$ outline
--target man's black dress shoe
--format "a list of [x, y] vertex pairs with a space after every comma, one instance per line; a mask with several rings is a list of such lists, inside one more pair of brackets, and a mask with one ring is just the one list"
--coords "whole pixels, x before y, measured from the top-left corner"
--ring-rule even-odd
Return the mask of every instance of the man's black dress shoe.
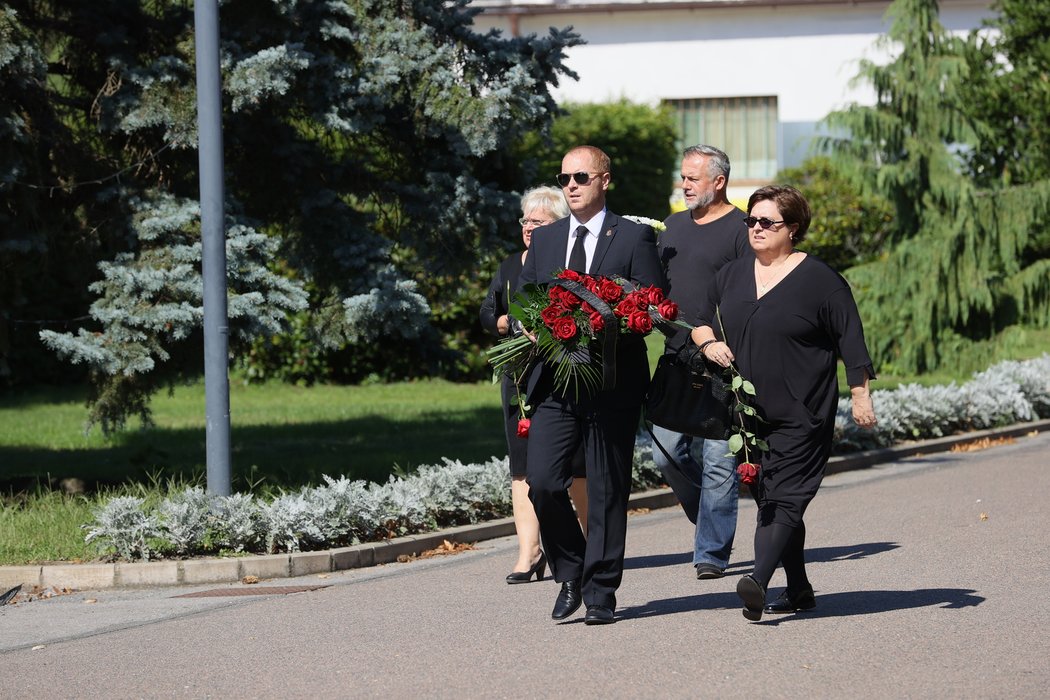
[[810, 610], [816, 607], [815, 598], [813, 589], [810, 587], [795, 594], [792, 593], [786, 588], [775, 601], [766, 605], [764, 609], [764, 613], [779, 614], [794, 613], [800, 611]]
[[765, 605], [765, 591], [761, 585], [750, 575], [745, 575], [738, 581], [737, 588], [737, 593], [744, 603], [744, 607], [742, 611], [745, 618], [752, 621], [758, 621], [761, 619]]
[[595, 625], [610, 624], [615, 622], [614, 611], [610, 608], [598, 605], [588, 605], [587, 608], [584, 621], [586, 625]]
[[566, 618], [578, 610], [582, 603], [581, 581], [578, 579], [575, 580], [563, 582], [554, 607], [551, 617], [556, 620], [561, 620]]

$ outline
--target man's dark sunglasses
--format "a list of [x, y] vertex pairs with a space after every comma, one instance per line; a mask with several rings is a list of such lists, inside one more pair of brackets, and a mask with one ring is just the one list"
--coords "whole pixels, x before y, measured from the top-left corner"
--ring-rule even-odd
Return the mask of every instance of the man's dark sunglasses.
[[581, 171], [570, 174], [568, 173], [559, 173], [556, 177], [558, 184], [563, 188], [568, 186], [571, 179], [580, 185], [587, 185], [590, 180], [592, 175], [596, 176], [602, 174], [597, 172], [592, 173]]

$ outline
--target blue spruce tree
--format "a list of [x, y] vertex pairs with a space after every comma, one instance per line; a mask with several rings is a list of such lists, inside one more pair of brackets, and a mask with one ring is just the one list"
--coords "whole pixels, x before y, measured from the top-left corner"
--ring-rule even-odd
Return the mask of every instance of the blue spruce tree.
[[[501, 248], [500, 228], [517, 215], [517, 165], [508, 155], [525, 132], [546, 130], [557, 108], [548, 90], [563, 76], [573, 77], [563, 64], [564, 49], [580, 41], [569, 29], [516, 38], [474, 31], [467, 0], [274, 0], [227, 0], [220, 8], [232, 352], [241, 353], [253, 337], [279, 330], [290, 313], [304, 314], [317, 343], [325, 347], [396, 345], [424, 338], [430, 326], [436, 280], [454, 281], [478, 266], [482, 252]], [[39, 337], [64, 358], [89, 367], [95, 388], [90, 419], [108, 430], [119, 427], [133, 414], [149, 421], [149, 398], [161, 385], [198, 373], [200, 365], [199, 223], [196, 210], [196, 129], [192, 9], [184, 2], [103, 0], [89, 4], [25, 2], [8, 2], [36, 55], [54, 55], [46, 77], [37, 63], [35, 81], [24, 99], [59, 105], [57, 119], [67, 128], [55, 136], [92, 154], [92, 165], [82, 154], [38, 181], [65, 181], [82, 208], [65, 219], [94, 240], [90, 319], [80, 330], [44, 329]], [[101, 163], [118, 176], [85, 186]]]

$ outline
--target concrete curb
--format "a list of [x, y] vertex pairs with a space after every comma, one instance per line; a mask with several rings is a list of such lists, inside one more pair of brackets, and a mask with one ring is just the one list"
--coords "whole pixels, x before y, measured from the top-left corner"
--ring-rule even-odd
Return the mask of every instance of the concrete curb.
[[[166, 586], [236, 582], [249, 575], [263, 579], [295, 577], [391, 563], [403, 556], [412, 556], [441, 546], [443, 542], [470, 543], [513, 535], [515, 531], [512, 517], [508, 518], [331, 550], [271, 555], [248, 555], [243, 557], [181, 560], [135, 563], [120, 562], [109, 564], [58, 564], [0, 567], [0, 591], [17, 585], [68, 588], [78, 590], [118, 587]], [[1022, 436], [1050, 430], [1050, 420], [1043, 420], [833, 457], [827, 465], [827, 474], [861, 469], [911, 456], [948, 451], [954, 446], [982, 440]], [[631, 495], [629, 507], [654, 509], [675, 506], [678, 502], [671, 489], [658, 489]]]

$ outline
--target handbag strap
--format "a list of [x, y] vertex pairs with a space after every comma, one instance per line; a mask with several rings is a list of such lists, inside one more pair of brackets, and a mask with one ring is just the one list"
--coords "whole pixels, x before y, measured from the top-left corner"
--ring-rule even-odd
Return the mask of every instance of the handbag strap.
[[[675, 459], [659, 441], [656, 437], [652, 429], [652, 422], [647, 419], [644, 422], [647, 431], [654, 445], [656, 445], [670, 463], [680, 472], [685, 472]], [[734, 469], [726, 479], [714, 488], [719, 488], [728, 482], [733, 476], [736, 470]], [[702, 492], [703, 489], [701, 474], [701, 482], [698, 486]], [[752, 495], [757, 501], [757, 497], [752, 491]]]
[[646, 430], [650, 436], [653, 444], [656, 445], [670, 463], [677, 469], [682, 472], [681, 467], [674, 458], [659, 441], [656, 437], [652, 429], [652, 422], [646, 419], [645, 424]]

